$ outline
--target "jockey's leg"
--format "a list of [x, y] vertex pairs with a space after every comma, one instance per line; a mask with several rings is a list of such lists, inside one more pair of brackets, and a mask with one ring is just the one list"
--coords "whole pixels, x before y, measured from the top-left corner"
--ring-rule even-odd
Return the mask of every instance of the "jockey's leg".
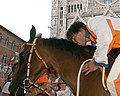
[[[116, 58], [114, 63], [111, 69], [107, 79], [107, 85], [108, 89], [110, 92], [111, 96], [120, 96], [120, 74], [119, 76], [120, 72], [120, 53], [117, 58]], [[119, 82], [119, 83], [118, 84], [118, 82]]]

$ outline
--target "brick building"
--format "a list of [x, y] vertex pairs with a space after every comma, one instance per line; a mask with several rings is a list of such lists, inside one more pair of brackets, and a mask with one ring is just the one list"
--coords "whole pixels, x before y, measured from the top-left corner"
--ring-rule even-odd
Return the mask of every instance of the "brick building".
[[24, 42], [25, 44], [25, 41], [19, 37], [15, 35], [15, 34], [11, 32], [7, 29], [4, 27], [0, 25], [0, 70], [1, 68], [5, 69], [5, 66], [6, 68], [8, 64], [8, 60], [9, 62], [10, 60], [15, 54], [15, 52], [19, 53], [21, 49], [21, 46]]

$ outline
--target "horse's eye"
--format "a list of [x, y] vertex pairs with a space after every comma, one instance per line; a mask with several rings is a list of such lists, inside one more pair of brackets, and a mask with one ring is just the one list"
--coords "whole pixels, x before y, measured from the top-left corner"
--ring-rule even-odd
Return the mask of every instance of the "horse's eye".
[[20, 53], [20, 58], [24, 58], [23, 57], [25, 58], [27, 55], [28, 57], [29, 51], [30, 50], [26, 50]]
[[20, 57], [24, 57], [26, 53], [25, 51], [24, 51], [20, 53]]
[[25, 56], [24, 55], [24, 52], [22, 52], [18, 55], [21, 57]]

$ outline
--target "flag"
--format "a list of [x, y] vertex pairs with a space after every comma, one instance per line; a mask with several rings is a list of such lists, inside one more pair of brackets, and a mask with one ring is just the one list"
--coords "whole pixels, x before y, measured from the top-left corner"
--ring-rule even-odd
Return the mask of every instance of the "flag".
[[13, 58], [8, 61], [8, 66], [12, 65], [15, 59], [15, 55]]

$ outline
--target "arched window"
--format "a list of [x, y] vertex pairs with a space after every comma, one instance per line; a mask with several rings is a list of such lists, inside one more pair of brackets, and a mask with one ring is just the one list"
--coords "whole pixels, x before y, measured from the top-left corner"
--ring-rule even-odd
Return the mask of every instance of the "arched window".
[[7, 56], [3, 55], [2, 59], [2, 63], [6, 63], [7, 59]]
[[107, 4], [114, 2], [116, 0], [97, 0], [101, 3], [105, 4], [109, 3]]
[[80, 10], [82, 10], [82, 4], [80, 4]]
[[5, 40], [5, 47], [8, 48], [9, 40], [8, 36]]
[[60, 25], [63, 26], [63, 7], [61, 7], [60, 10]]
[[20, 43], [17, 47], [17, 51], [19, 54], [21, 47]]
[[2, 33], [0, 33], [0, 44], [2, 44]]
[[71, 12], [73, 12], [73, 5], [71, 5]]
[[76, 12], [77, 8], [76, 10], [76, 5], [74, 5], [74, 12]]
[[13, 41], [11, 45], [11, 49], [14, 50], [15, 48], [15, 41]]
[[79, 9], [79, 4], [77, 4], [77, 9]]
[[70, 4], [68, 7], [68, 13], [70, 13]]
[[63, 7], [61, 7], [60, 10], [60, 18], [63, 18]]

